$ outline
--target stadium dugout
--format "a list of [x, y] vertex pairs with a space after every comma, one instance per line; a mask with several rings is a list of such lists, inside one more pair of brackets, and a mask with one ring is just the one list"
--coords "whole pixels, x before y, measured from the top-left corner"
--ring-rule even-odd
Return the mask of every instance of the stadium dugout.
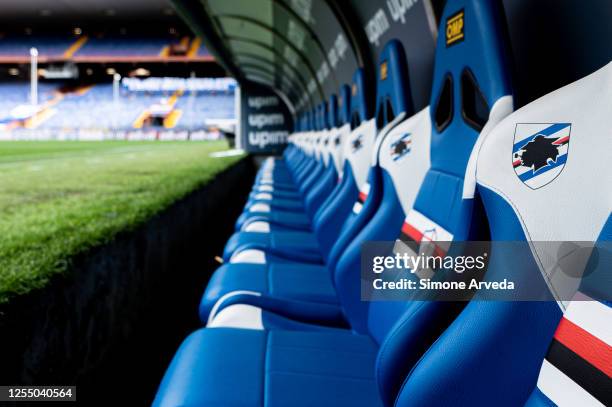
[[[601, 100], [611, 100], [610, 51], [596, 68], [576, 77], [576, 81], [526, 103], [515, 70], [532, 71], [527, 67], [516, 68], [512, 53], [519, 38], [508, 33], [508, 12], [517, 12], [508, 2], [471, 0], [436, 2], [296, 2], [273, 1], [229, 3], [211, 0], [201, 7], [190, 1], [177, 2], [182, 13], [216, 45], [212, 49], [236, 76], [272, 88], [289, 110], [294, 126], [287, 126], [288, 144], [282, 156], [264, 159], [235, 232], [225, 246], [222, 261], [205, 288], [198, 310], [203, 327], [190, 334], [178, 349], [163, 378], [153, 406], [245, 405], [294, 406], [606, 405], [610, 403], [611, 338], [607, 327], [611, 321], [609, 268], [590, 257], [572, 284], [550, 272], [557, 255], [539, 243], [585, 240], [599, 246], [610, 239], [612, 198], [609, 188], [594, 188], [578, 180], [591, 171], [611, 183], [600, 144], [611, 144], [600, 131], [607, 121]], [[439, 287], [434, 296], [377, 294], [369, 286], [368, 252], [378, 254], [433, 255], [440, 266], [384, 269], [377, 289], [402, 281], [401, 287]], [[471, 251], [467, 241], [489, 242], [485, 273], [471, 283], [476, 289], [463, 296], [446, 297], [441, 291], [458, 290], [463, 267], [441, 267], [443, 258], [462, 262]], [[485, 287], [508, 287], [508, 280], [535, 295], [487, 295]], [[252, 137], [262, 133], [248, 122], [243, 147], [261, 152]], [[499, 242], [513, 242], [531, 249], [512, 254]], [[570, 168], [570, 136], [575, 157], [593, 157]], [[568, 217], [549, 216], [551, 202]], [[377, 251], [368, 246], [377, 241], [391, 242]], [[249, 86], [242, 89], [250, 99]]]
[[[612, 38], [612, 5], [609, 1], [443, 0], [156, 0], [147, 6], [140, 0], [132, 8], [173, 17], [163, 33], [150, 28], [128, 36], [120, 30], [102, 32], [86, 24], [70, 35], [13, 34], [0, 38], [0, 62], [23, 81], [0, 83], [1, 133], [26, 140], [36, 131], [72, 139], [173, 140], [192, 141], [233, 136], [232, 151], [216, 151], [207, 157], [235, 158], [239, 164], [219, 172], [214, 191], [224, 198], [177, 210], [189, 224], [193, 209], [215, 214], [192, 216], [206, 242], [188, 251], [205, 253], [206, 259], [193, 274], [173, 267], [153, 292], [136, 290], [125, 298], [151, 297], [142, 314], [153, 329], [132, 337], [130, 350], [146, 359], [135, 379], [137, 393], [126, 400], [156, 407], [329, 406], [463, 406], [612, 406], [612, 172], [609, 166], [612, 149], [612, 43], [601, 38]], [[51, 80], [53, 76], [69, 76], [75, 71], [105, 81]], [[25, 83], [24, 65], [41, 63], [44, 71]], [[87, 392], [106, 380], [88, 375]], [[87, 394], [88, 404], [108, 404], [108, 396], [96, 400]], [[121, 362], [102, 360], [120, 371]], [[29, 96], [33, 103], [14, 106]], [[130, 253], [147, 248], [135, 244]]]

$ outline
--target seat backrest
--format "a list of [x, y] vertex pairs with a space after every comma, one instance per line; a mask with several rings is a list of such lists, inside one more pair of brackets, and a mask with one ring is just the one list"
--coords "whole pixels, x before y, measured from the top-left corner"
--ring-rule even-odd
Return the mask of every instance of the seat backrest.
[[328, 103], [322, 102], [317, 108], [318, 135], [319, 139], [318, 144], [319, 146], [317, 159], [322, 163], [324, 167], [329, 167], [327, 166], [334, 163], [331, 160], [332, 148], [333, 146], [329, 144], [329, 138], [331, 137], [332, 129], [328, 124], [329, 120], [328, 111]]
[[365, 83], [365, 75], [362, 68], [358, 68], [353, 75], [352, 79], [351, 88], [350, 120], [351, 129], [354, 129], [358, 127], [364, 122], [370, 119], [371, 113], [368, 107], [369, 106], [367, 102], [369, 97]]
[[[386, 204], [382, 202], [384, 186], [382, 172], [378, 162], [379, 153], [388, 133], [405, 117], [412, 115], [412, 104], [409, 100], [409, 87], [407, 65], [402, 45], [396, 40], [391, 40], [385, 46], [379, 57], [377, 89], [377, 127], [382, 126], [377, 137], [371, 157], [368, 180], [366, 184], [361, 187], [359, 199], [354, 206], [353, 213], [348, 220], [354, 220], [352, 225], [346, 228], [350, 241], [340, 255], [337, 266], [333, 271], [335, 285], [345, 313], [352, 327], [358, 331], [363, 332], [367, 331], [367, 304], [360, 302], [359, 280], [355, 274], [355, 270], [359, 271], [359, 264], [361, 243], [367, 239], [363, 239], [363, 229], [374, 227], [383, 231], [389, 226], [387, 216], [393, 217], [394, 213], [380, 209]], [[345, 243], [341, 236], [337, 244]]]
[[[344, 152], [345, 144], [350, 132], [350, 124], [343, 121], [348, 117], [349, 106], [342, 107], [341, 103], [348, 105], [350, 101], [349, 87], [345, 85], [340, 90], [341, 97], [337, 98], [334, 94], [330, 98], [328, 112], [329, 122], [336, 124], [328, 131], [327, 146], [330, 152], [330, 158], [334, 165], [326, 171], [319, 184], [322, 189], [325, 184], [329, 190], [325, 195], [324, 199], [313, 217], [313, 230], [320, 244], [322, 254], [326, 256], [338, 237], [340, 230], [350, 211], [357, 189], [352, 175], [353, 171], [346, 159]], [[349, 168], [347, 177], [342, 177], [343, 170], [340, 166]], [[353, 160], [358, 159], [359, 151], [350, 156]], [[343, 114], [338, 114], [341, 109], [345, 110]]]
[[[347, 85], [342, 85], [339, 91], [339, 96], [332, 95], [330, 99], [330, 121], [332, 120], [338, 130], [337, 134], [331, 141], [335, 147], [333, 158], [338, 172], [339, 181], [342, 177], [343, 170], [346, 157], [344, 155], [344, 145], [350, 133], [350, 125], [349, 121], [350, 113], [350, 87]], [[335, 115], [333, 114], [333, 110], [335, 110]]]
[[337, 128], [340, 124], [339, 119], [340, 121], [339, 115], [338, 96], [334, 94], [331, 94], [327, 103], [327, 122], [330, 128]]
[[[342, 156], [344, 160], [342, 175], [340, 180], [342, 195], [350, 198], [349, 202], [343, 202], [337, 209], [344, 214], [348, 206], [349, 215], [343, 218], [341, 223], [335, 224], [338, 219], [338, 213], [328, 213], [320, 218], [325, 222], [330, 222], [330, 215], [334, 220], [332, 229], [339, 231], [346, 225], [352, 222], [348, 219], [357, 216], [350, 210], [354, 205], [354, 201], [359, 195], [359, 188], [366, 183], [370, 165], [370, 160], [376, 136], [376, 127], [375, 120], [367, 116], [368, 112], [366, 101], [366, 94], [363, 87], [365, 83], [363, 77], [363, 69], [358, 69], [353, 76], [353, 81], [350, 87], [341, 88], [340, 99], [343, 104], [339, 110], [346, 119], [351, 119], [350, 126], [341, 126], [344, 137], [342, 144]], [[321, 239], [321, 247], [329, 249], [322, 251], [326, 257], [328, 267], [332, 267], [350, 236], [339, 236], [343, 240], [338, 244], [338, 237], [335, 233], [333, 239]], [[332, 235], [325, 233], [326, 237]]]
[[337, 117], [340, 126], [346, 124], [350, 125], [351, 105], [351, 87], [345, 84], [340, 87], [337, 100]]
[[367, 95], [365, 90], [364, 75], [363, 71], [360, 67], [354, 74], [351, 89], [350, 109], [351, 125], [352, 129], [344, 145], [343, 154], [346, 158], [345, 168], [343, 172], [345, 177], [352, 177], [358, 189], [366, 183], [369, 167], [369, 162], [376, 135], [376, 126], [375, 121], [368, 116], [367, 104], [365, 99]]
[[343, 163], [341, 143], [341, 136], [339, 130], [341, 126], [341, 122], [339, 118], [338, 102], [338, 98], [335, 94], [331, 94], [327, 103], [327, 112], [329, 127], [329, 132], [328, 139], [326, 144], [331, 162], [334, 166], [337, 177], [342, 171], [342, 167]]
[[[360, 174], [355, 174], [355, 180], [359, 190], [356, 200], [351, 211], [342, 228], [342, 232], [326, 258], [329, 270], [334, 270], [336, 263], [357, 234], [365, 225], [373, 215], [380, 202], [381, 193], [379, 188], [380, 172], [376, 160], [376, 153], [383, 135], [406, 115], [412, 114], [412, 105], [404, 91], [407, 82], [405, 56], [401, 44], [397, 41], [390, 41], [385, 46], [379, 58], [381, 63], [377, 73], [377, 102], [376, 110], [379, 121], [376, 118], [363, 122], [367, 109], [366, 96], [364, 92], [365, 86], [363, 72], [360, 68], [355, 74], [352, 86], [351, 112], [351, 125], [353, 129], [347, 141], [347, 146], [359, 149], [365, 144], [374, 142], [368, 161], [360, 161]], [[393, 116], [386, 111], [394, 111]]]
[[398, 40], [394, 39], [388, 42], [383, 49], [379, 57], [377, 80], [376, 111], [375, 115], [378, 129], [383, 129], [387, 124], [392, 122], [396, 117], [402, 113], [409, 116], [414, 112], [412, 101], [406, 91], [406, 87], [408, 84], [408, 73], [406, 57], [403, 47]]
[[324, 139], [326, 135], [327, 131], [325, 124], [326, 123], [325, 112], [326, 111], [324, 101], [315, 107], [313, 115], [314, 115], [314, 125], [315, 131], [312, 133], [315, 147], [313, 151], [315, 159], [322, 164], [324, 163], [324, 156], [323, 152], [324, 148]]
[[[608, 165], [612, 143], [609, 132], [611, 118], [609, 105], [600, 101], [612, 100], [612, 63], [593, 74], [551, 93], [527, 105], [505, 119], [490, 134], [480, 148], [476, 169], [478, 188], [489, 219], [492, 241], [528, 241], [532, 256], [522, 260], [523, 267], [536, 272], [522, 277], [508, 260], [501, 251], [491, 257], [485, 278], [491, 280], [500, 275], [514, 275], [527, 281], [518, 280], [516, 284], [544, 285], [558, 301], [472, 301], [423, 358], [404, 386], [402, 400], [414, 400], [416, 405], [427, 405], [431, 402], [482, 405], [522, 405], [528, 398], [528, 406], [573, 405], [610, 405], [610, 368], [612, 364], [612, 324], [609, 244], [592, 253], [598, 256], [599, 267], [585, 277], [573, 301], [567, 307], [567, 298], [558, 298], [560, 278], [546, 272], [559, 260], [559, 253], [550, 252], [550, 248], [562, 247], [564, 242], [606, 242], [612, 240], [612, 194], [609, 187], [612, 183], [612, 173]], [[440, 388], [463, 390], [444, 394], [420, 387], [434, 379]], [[572, 268], [570, 273], [579, 277], [582, 269]]]
[[[446, 4], [438, 32], [448, 34], [439, 36], [435, 54], [434, 71], [429, 111], [431, 128], [429, 157], [431, 162], [427, 170], [427, 161], [418, 166], [425, 174], [420, 176], [422, 181], [415, 197], [410, 197], [410, 190], [414, 195], [415, 187], [398, 188], [388, 185], [396, 197], [398, 191], [405, 196], [406, 201], [399, 212], [396, 203], [391, 206], [405, 219], [397, 221], [397, 216], [384, 218], [390, 224], [384, 228], [368, 225], [364, 232], [363, 240], [396, 240], [409, 246], [396, 244], [395, 250], [405, 250], [409, 247], [418, 247], [422, 243], [436, 242], [438, 252], [446, 253], [452, 241], [487, 237], [487, 233], [478, 227], [484, 217], [484, 213], [474, 213], [474, 193], [464, 192], [464, 178], [475, 147], [486, 137], [491, 128], [512, 110], [510, 70], [508, 65], [505, 20], [498, 1], [450, 0]], [[392, 404], [404, 379], [413, 365], [442, 332], [458, 312], [460, 308], [450, 303], [403, 301], [376, 301], [354, 307], [366, 330], [381, 346], [377, 364], [377, 378], [381, 394], [387, 404]], [[457, 31], [447, 30], [456, 20], [461, 22]], [[354, 287], [352, 295], [360, 295], [359, 287]], [[420, 275], [416, 273], [408, 276], [418, 281]], [[353, 271], [352, 280], [357, 278]], [[394, 180], [390, 173], [389, 181]]]

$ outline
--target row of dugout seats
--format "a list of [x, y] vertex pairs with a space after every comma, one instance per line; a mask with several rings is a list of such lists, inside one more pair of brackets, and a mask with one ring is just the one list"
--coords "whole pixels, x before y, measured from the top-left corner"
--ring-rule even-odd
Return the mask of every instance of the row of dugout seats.
[[[471, 240], [514, 241], [608, 241], [612, 236], [610, 187], [612, 174], [607, 165], [610, 150], [609, 105], [601, 102], [612, 100], [612, 64], [513, 112], [513, 95], [503, 18], [497, 1], [448, 0], [441, 21], [462, 9], [465, 14], [465, 41], [447, 48], [442, 35], [438, 37], [430, 107], [415, 112], [411, 103], [406, 58], [399, 42], [391, 40], [380, 55], [374, 114], [369, 113], [363, 71], [357, 70], [351, 83], [311, 114], [302, 116], [282, 158], [268, 158], [261, 167], [246, 206], [223, 253], [224, 264], [215, 271], [201, 299], [199, 314], [204, 327], [191, 334], [181, 345], [162, 380], [154, 406], [499, 406], [611, 405], [612, 341], [610, 302], [592, 299], [609, 297], [610, 270], [596, 268], [597, 279], [584, 279], [574, 301], [485, 301], [476, 296], [469, 302], [437, 301], [361, 301], [360, 248], [367, 241], [396, 241], [395, 250], [400, 251], [426, 241], [435, 243], [437, 253], [451, 252], [454, 242]], [[535, 247], [530, 257], [516, 262], [492, 251], [485, 280], [511, 274], [515, 266], [542, 268], [549, 259]], [[523, 145], [542, 136], [556, 148], [557, 157], [539, 168], [525, 168], [517, 155]], [[530, 275], [528, 283], [555, 292], [545, 275]], [[447, 277], [426, 271], [412, 275], [414, 279]], [[530, 123], [523, 137], [515, 138], [517, 124]], [[571, 133], [571, 159], [567, 158]], [[584, 180], [597, 176], [597, 184]]]

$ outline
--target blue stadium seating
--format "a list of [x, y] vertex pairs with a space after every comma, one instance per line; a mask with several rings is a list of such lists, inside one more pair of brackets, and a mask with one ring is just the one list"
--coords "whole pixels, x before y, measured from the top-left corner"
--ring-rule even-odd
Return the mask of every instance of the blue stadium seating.
[[[318, 285], [319, 291], [311, 285], [307, 287], [302, 284], [303, 289], [297, 294], [299, 299], [323, 299], [327, 302], [336, 302], [330, 274], [333, 274], [337, 257], [342, 253], [343, 249], [367, 222], [372, 215], [374, 206], [377, 205], [380, 188], [377, 183], [380, 178], [380, 167], [374, 162], [370, 171], [370, 179], [373, 183], [365, 203], [369, 210], [358, 210], [361, 203], [356, 187], [347, 188], [340, 182], [336, 187], [330, 207], [324, 207], [322, 216], [314, 221], [315, 239], [305, 234], [290, 234], [251, 232], [241, 232], [230, 239], [228, 246], [237, 248], [238, 253], [236, 257], [240, 258], [242, 253], [263, 250], [266, 265], [259, 267], [258, 279], [277, 278], [273, 294], [280, 294], [298, 284], [288, 281], [284, 286], [280, 279], [295, 278], [299, 275], [295, 270], [303, 266], [299, 264], [287, 264], [285, 259], [279, 266], [279, 256], [318, 264], [320, 258], [324, 264], [318, 268], [308, 265], [304, 273], [300, 273], [300, 279], [310, 279], [312, 284]], [[397, 97], [407, 86], [406, 67], [398, 62], [405, 59], [400, 44], [394, 40], [386, 47], [381, 59], [391, 61], [387, 76], [379, 81], [378, 123], [381, 128], [377, 140], [382, 140], [390, 129], [406, 114], [406, 109], [411, 109], [408, 101], [403, 97]], [[200, 316], [204, 321], [211, 318], [210, 311], [215, 303], [218, 311], [221, 305], [219, 297], [223, 296], [223, 305], [238, 301], [242, 290], [254, 291], [253, 285], [244, 286], [239, 275], [246, 267], [230, 264], [221, 267], [213, 277], [204, 296], [200, 309]], [[364, 139], [361, 125], [351, 133], [352, 141]], [[366, 127], [370, 132], [368, 145], [378, 149], [374, 144], [373, 122]], [[391, 118], [391, 112], [386, 112], [388, 103], [399, 114]], [[333, 321], [341, 322], [338, 311], [333, 309]], [[317, 315], [303, 317], [327, 320], [327, 312], [323, 316]], [[370, 151], [360, 152], [362, 159], [370, 159]], [[263, 301], [269, 304], [272, 299], [260, 297], [256, 299], [259, 304]], [[243, 238], [240, 247], [234, 240], [237, 236]], [[226, 256], [230, 258], [231, 254], [226, 245]], [[346, 146], [354, 150], [354, 142]], [[352, 185], [356, 184], [349, 178], [345, 178]], [[350, 175], [350, 166], [347, 166], [347, 175]], [[238, 295], [232, 295], [232, 291], [238, 291]], [[352, 209], [357, 213], [350, 215]], [[275, 305], [280, 302], [275, 298]], [[247, 261], [242, 257], [241, 263]], [[313, 269], [320, 271], [314, 274]], [[327, 181], [323, 177], [321, 183]], [[326, 295], [320, 294], [321, 289]], [[333, 223], [329, 218], [335, 218]], [[260, 282], [256, 287], [261, 288]], [[309, 256], [304, 255], [307, 250]]]
[[175, 108], [181, 110], [182, 113], [178, 121], [177, 127], [191, 129], [196, 128], [201, 128], [206, 124], [205, 121], [212, 119], [235, 119], [235, 98], [233, 92], [223, 93], [197, 92], [185, 92], [177, 101]]
[[68, 36], [59, 36], [48, 35], [44, 36], [6, 36], [0, 40], [0, 57], [17, 57], [21, 56], [30, 58], [30, 49], [33, 47], [37, 48], [40, 56], [51, 57], [61, 57], [64, 53], [76, 40]]
[[132, 36], [128, 37], [122, 36], [107, 36], [103, 37], [95, 37], [89, 38], [85, 44], [75, 53], [76, 57], [106, 56], [110, 55], [115, 56], [159, 56], [165, 46], [169, 45], [172, 41], [167, 37], [151, 37], [149, 36], [140, 38]]
[[[612, 303], [596, 299], [610, 298], [609, 247], [596, 246], [593, 253], [601, 259], [582, 280], [579, 290], [571, 302], [566, 297], [553, 301], [486, 301], [476, 297], [420, 360], [403, 385], [397, 405], [487, 405], [514, 406], [526, 403], [528, 407], [562, 405], [590, 406], [610, 404], [610, 356]], [[595, 185], [609, 185], [612, 181], [602, 146], [611, 142], [602, 130], [609, 118], [601, 101], [611, 98], [612, 63], [593, 74], [543, 97], [518, 110], [499, 124], [484, 141], [477, 160], [476, 181], [488, 216], [493, 242], [528, 241], [533, 243], [533, 257], [518, 260], [507, 256], [511, 251], [500, 251], [492, 259], [486, 277], [492, 281], [505, 276], [514, 276], [519, 284], [549, 287], [552, 293], [561, 293], [563, 280], [540, 274], [540, 270], [551, 270], [550, 263], [555, 257], [546, 252], [567, 241], [608, 242], [612, 236], [611, 201], [609, 193]], [[552, 140], [565, 139], [565, 151], [560, 147], [557, 163], [565, 163], [561, 175], [554, 173], [558, 166], [550, 165], [536, 173], [538, 185], [528, 186], [515, 172], [511, 160], [517, 126], [526, 123], [535, 126], [529, 134], [546, 134]], [[597, 183], [583, 183], [593, 174], [602, 174]], [[561, 210], [551, 213], [547, 205], [552, 202]], [[516, 273], [518, 267], [536, 272], [527, 274]], [[437, 388], [458, 390], [441, 393]], [[563, 155], [572, 157], [574, 162], [566, 161]], [[551, 247], [540, 242], [555, 242]]]
[[[0, 99], [0, 122], [9, 122], [12, 118], [11, 111], [20, 105], [29, 104], [30, 102], [30, 88], [29, 84], [19, 83], [4, 82], [0, 84], [0, 93], [2, 96]], [[54, 94], [57, 89], [56, 85], [41, 83], [38, 89], [38, 95], [39, 103], [44, 103], [53, 98]]]
[[[121, 90], [119, 99], [114, 101], [112, 84], [108, 83], [96, 84], [83, 92], [61, 93], [62, 84], [45, 82], [40, 82], [39, 87], [39, 105], [44, 107], [46, 102], [59, 95], [61, 99], [50, 107], [53, 113], [38, 125], [37, 129], [59, 130], [72, 129], [121, 130], [130, 130], [139, 116], [152, 105], [170, 97], [172, 93], [166, 92], [129, 92]], [[235, 117], [235, 98], [233, 92], [185, 92], [176, 102], [174, 108], [181, 111], [173, 128], [177, 130], [194, 130], [206, 128], [208, 120], [231, 119]], [[3, 96], [0, 100], [0, 122], [5, 123], [12, 121], [11, 111], [17, 106], [29, 103], [30, 84], [23, 82], [9, 83], [0, 83], [0, 90]], [[152, 126], [159, 129], [163, 128], [160, 124]]]
[[[562, 248], [553, 253], [536, 242], [603, 242], [612, 239], [612, 201], [608, 190], [597, 186], [612, 184], [609, 162], [609, 104], [601, 103], [612, 98], [612, 63], [593, 74], [514, 111], [514, 98], [504, 13], [500, 1], [446, 0], [438, 32], [445, 32], [447, 21], [461, 15], [461, 40], [450, 43], [447, 35], [438, 36], [429, 105], [417, 112], [412, 105], [407, 58], [399, 40], [388, 40], [378, 58], [375, 84], [365, 83], [365, 72], [357, 68], [351, 84], [342, 86], [328, 101], [299, 116], [283, 157], [267, 158], [261, 165], [248, 200], [223, 251], [223, 264], [212, 274], [200, 302], [199, 315], [204, 326], [187, 337], [179, 347], [162, 380], [153, 403], [155, 407], [184, 406], [499, 406], [610, 405], [610, 356], [612, 303], [596, 300], [612, 282], [601, 258], [610, 254], [605, 248], [595, 249], [585, 268], [593, 269], [584, 278], [575, 280], [578, 293], [570, 300], [559, 296], [564, 277], [547, 274]], [[498, 281], [505, 276], [546, 294], [537, 301], [489, 301], [481, 291], [466, 301], [405, 300], [369, 301], [362, 295], [361, 256], [364, 244], [375, 241], [391, 242], [389, 254], [415, 254], [427, 248], [440, 256], [461, 254], [466, 241], [487, 241], [492, 245], [485, 281]], [[541, 136], [553, 143], [557, 156], [540, 169], [522, 162], [521, 147]], [[454, 276], [423, 267], [410, 274], [394, 269], [380, 277], [391, 283], [402, 277], [417, 283], [425, 279], [448, 282]], [[529, 249], [520, 259], [499, 246], [509, 242], [523, 242]], [[584, 182], [595, 174], [601, 177], [597, 183]], [[367, 95], [370, 84], [376, 95]], [[376, 111], [367, 110], [371, 100]]]
[[[347, 152], [362, 149], [366, 134], [374, 135], [369, 175], [351, 194], [355, 202], [349, 214], [343, 206], [327, 208], [346, 219], [335, 240], [313, 239], [312, 251], [320, 250], [319, 264], [296, 262], [293, 253], [282, 253], [283, 243], [266, 240], [292, 218], [273, 215], [282, 212], [260, 202], [281, 197], [298, 201], [311, 191], [316, 182], [301, 190], [308, 173], [320, 163], [315, 152], [325, 131], [313, 131], [303, 116], [282, 159], [270, 159], [262, 166], [251, 198], [259, 202], [247, 207], [237, 224], [238, 236], [266, 235], [262, 240], [234, 242], [224, 255], [228, 263], [218, 269], [209, 283], [200, 306], [200, 317], [208, 325], [190, 335], [179, 348], [158, 390], [154, 406], [201, 405], [399, 405], [403, 406], [494, 405], [554, 405], [570, 392], [577, 405], [609, 401], [609, 394], [583, 380], [576, 388], [563, 387], [558, 370], [572, 378], [567, 363], [560, 365], [557, 341], [575, 323], [584, 323], [596, 338], [611, 339], [600, 324], [610, 317], [610, 304], [588, 301], [599, 322], [592, 326], [585, 320], [584, 301], [574, 300], [556, 332], [562, 312], [556, 302], [488, 302], [477, 297], [468, 303], [433, 301], [362, 301], [360, 297], [360, 247], [367, 240], [396, 240], [394, 251], [409, 251], [426, 241], [444, 254], [461, 248], [452, 241], [481, 240], [570, 240], [579, 235], [587, 241], [610, 239], [610, 200], [604, 191], [580, 182], [585, 174], [604, 173], [605, 149], [596, 148], [606, 138], [600, 126], [604, 107], [595, 100], [609, 100], [612, 65], [584, 80], [545, 97], [514, 113], [503, 13], [496, 2], [448, 0], [441, 21], [461, 11], [467, 22], [464, 40], [447, 48], [443, 35], [438, 38], [430, 106], [415, 114], [408, 98], [405, 58], [398, 43], [389, 42], [379, 60], [375, 118], [366, 120], [359, 71], [353, 81], [350, 114], [351, 131], [345, 142], [342, 182], [358, 169]], [[577, 148], [589, 163], [586, 168], [576, 165], [564, 181], [535, 197], [539, 189], [516, 175], [504, 145], [512, 146], [516, 123], [554, 123], [562, 119], [597, 137]], [[581, 212], [568, 229], [552, 219], [545, 203], [559, 199], [566, 214]], [[490, 278], [511, 272], [512, 261], [495, 256], [491, 259]], [[582, 194], [594, 197], [589, 211], [572, 197], [578, 184]], [[305, 211], [303, 230], [317, 234], [316, 218]], [[593, 297], [598, 284], [584, 282], [580, 295]], [[254, 224], [251, 235], [240, 235]], [[363, 132], [369, 122], [374, 131]], [[257, 204], [266, 211], [252, 211]], [[340, 186], [329, 193], [338, 196]]]
[[[90, 35], [72, 52], [68, 52], [75, 43], [81, 38], [69, 35], [47, 34], [43, 35], [8, 35], [0, 38], [0, 58], [19, 58], [27, 60], [30, 56], [30, 50], [33, 46], [38, 50], [39, 56], [44, 58], [62, 59], [66, 58], [84, 62], [90, 58], [104, 57], [113, 58], [154, 58], [167, 56], [163, 52], [167, 46], [179, 43], [179, 39], [169, 36], [105, 35]], [[210, 57], [210, 51], [201, 43], [194, 54], [186, 57]]]

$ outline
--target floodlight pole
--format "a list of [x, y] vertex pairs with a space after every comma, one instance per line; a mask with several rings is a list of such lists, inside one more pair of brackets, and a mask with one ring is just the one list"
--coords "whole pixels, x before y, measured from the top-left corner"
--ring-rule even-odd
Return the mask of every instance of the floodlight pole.
[[38, 50], [33, 47], [30, 49], [31, 65], [31, 84], [30, 101], [31, 105], [35, 106], [38, 105], [38, 70], [37, 66], [38, 58]]
[[[113, 100], [114, 106], [118, 114], [119, 106], [119, 89], [121, 77], [121, 75], [117, 73], [116, 72], [113, 76]], [[117, 114], [115, 114], [114, 117], [114, 125], [116, 131], [117, 129]]]
[[115, 105], [118, 105], [119, 95], [119, 86], [121, 78], [120, 74], [116, 73], [113, 76], [113, 98]]

